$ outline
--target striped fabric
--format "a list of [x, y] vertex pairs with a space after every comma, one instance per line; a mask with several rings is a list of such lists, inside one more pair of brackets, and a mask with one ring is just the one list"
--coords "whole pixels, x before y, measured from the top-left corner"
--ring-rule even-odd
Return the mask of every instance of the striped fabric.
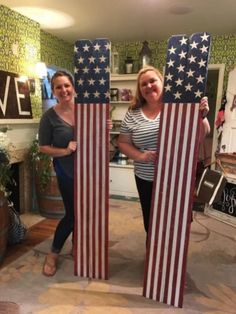
[[[182, 307], [183, 303], [187, 258], [192, 212], [193, 195], [195, 182], [195, 173], [198, 156], [199, 136], [200, 132], [199, 95], [204, 95], [205, 87], [210, 36], [205, 33], [192, 35], [189, 40], [186, 36], [172, 36], [168, 43], [168, 49], [165, 82], [166, 90], [164, 97], [164, 109], [161, 116], [158, 146], [158, 156], [154, 184], [148, 241], [146, 265], [144, 281], [143, 295], [154, 300], [178, 307]], [[200, 55], [200, 65], [193, 64], [197, 59], [203, 50], [204, 56]], [[193, 78], [189, 83], [189, 73], [196, 72]], [[201, 84], [195, 79], [201, 77]], [[180, 71], [184, 66], [185, 74]], [[187, 91], [192, 88], [192, 94]], [[180, 58], [174, 56], [176, 52]], [[183, 86], [180, 88], [180, 81]], [[198, 43], [196, 38], [200, 39]], [[205, 42], [200, 44], [201, 40]]]
[[77, 276], [100, 279], [108, 279], [108, 221], [109, 177], [109, 132], [107, 126], [107, 121], [109, 117], [109, 76], [110, 44], [106, 39], [92, 41], [77, 41], [75, 48], [75, 77], [77, 98], [76, 115], [76, 130], [78, 145], [77, 154], [75, 164], [76, 173], [75, 188], [75, 210], [76, 222], [74, 235], [75, 257], [75, 272]]

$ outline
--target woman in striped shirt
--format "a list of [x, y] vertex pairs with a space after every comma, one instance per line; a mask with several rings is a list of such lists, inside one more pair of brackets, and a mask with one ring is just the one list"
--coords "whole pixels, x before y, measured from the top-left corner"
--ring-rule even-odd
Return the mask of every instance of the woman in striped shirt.
[[[160, 117], [163, 106], [162, 99], [164, 79], [160, 72], [156, 68], [148, 66], [142, 69], [138, 73], [136, 93], [133, 102], [121, 124], [121, 129], [118, 141], [119, 150], [131, 159], [134, 159], [134, 171], [137, 188], [141, 204], [145, 231], [148, 233], [149, 220], [151, 203], [154, 174], [155, 162], [157, 155], [157, 142], [159, 131]], [[203, 97], [200, 103], [200, 110], [204, 118], [202, 121], [202, 139], [210, 130], [209, 121], [205, 118], [209, 110], [207, 97]]]

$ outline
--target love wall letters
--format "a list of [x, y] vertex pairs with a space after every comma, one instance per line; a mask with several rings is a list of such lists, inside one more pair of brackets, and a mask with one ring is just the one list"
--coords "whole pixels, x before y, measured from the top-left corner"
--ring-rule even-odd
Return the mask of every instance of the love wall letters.
[[21, 81], [19, 75], [11, 72], [0, 71], [0, 119], [32, 119], [32, 113], [30, 95], [28, 83], [26, 80], [25, 82]]

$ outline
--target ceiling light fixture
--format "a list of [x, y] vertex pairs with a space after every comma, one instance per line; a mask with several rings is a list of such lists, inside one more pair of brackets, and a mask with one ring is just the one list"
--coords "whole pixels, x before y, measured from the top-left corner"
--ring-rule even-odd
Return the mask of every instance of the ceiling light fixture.
[[12, 7], [12, 9], [25, 16], [39, 23], [42, 28], [45, 29], [54, 29], [65, 28], [70, 26], [74, 24], [74, 20], [72, 17], [67, 14], [60, 11], [54, 10], [38, 7], [21, 6], [19, 7]]

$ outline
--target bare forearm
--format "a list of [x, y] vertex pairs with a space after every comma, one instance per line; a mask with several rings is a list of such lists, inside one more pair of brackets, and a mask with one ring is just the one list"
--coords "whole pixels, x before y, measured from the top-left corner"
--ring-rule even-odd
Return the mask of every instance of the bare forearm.
[[142, 154], [142, 152], [136, 148], [131, 144], [127, 143], [122, 143], [118, 142], [118, 144], [119, 150], [129, 158], [135, 161], [139, 161]]
[[69, 148], [69, 146], [65, 148], [61, 148], [47, 145], [43, 146], [40, 146], [40, 150], [41, 152], [46, 154], [52, 157], [61, 157], [69, 155], [73, 152], [73, 150]]

